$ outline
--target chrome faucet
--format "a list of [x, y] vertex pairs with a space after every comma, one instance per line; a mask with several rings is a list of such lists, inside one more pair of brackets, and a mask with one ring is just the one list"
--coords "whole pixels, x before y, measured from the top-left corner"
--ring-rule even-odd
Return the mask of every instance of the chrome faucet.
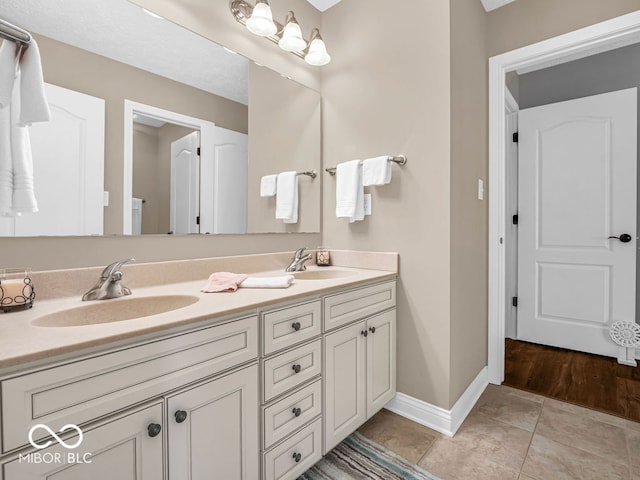
[[117, 261], [107, 266], [103, 271], [96, 285], [83, 295], [82, 301], [111, 299], [132, 294], [131, 290], [119, 283], [123, 275], [119, 268], [124, 264], [136, 260], [132, 258]]
[[306, 268], [305, 262], [313, 258], [313, 255], [310, 253], [303, 256], [303, 254], [307, 247], [304, 247], [297, 250], [296, 251], [292, 260], [290, 264], [285, 271], [288, 272], [304, 271]]

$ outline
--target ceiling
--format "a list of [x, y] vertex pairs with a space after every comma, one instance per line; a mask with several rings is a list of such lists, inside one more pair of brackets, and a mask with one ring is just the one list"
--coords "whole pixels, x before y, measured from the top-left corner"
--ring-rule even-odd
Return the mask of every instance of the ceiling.
[[342, 0], [308, 0], [308, 2], [314, 6], [314, 7], [322, 12], [323, 12], [334, 5], [340, 2]]
[[[308, 0], [309, 4], [310, 3], [320, 11], [324, 11], [336, 4], [342, 0]], [[482, 3], [486, 11], [490, 11], [512, 2], [516, 0], [481, 0]]]
[[125, 0], [0, 0], [0, 17], [25, 29], [124, 63], [244, 104], [248, 104], [248, 61], [244, 57], [231, 53], [213, 42], [164, 19], [151, 16], [139, 7]]
[[516, 0], [481, 0], [482, 3], [484, 7], [487, 12], [498, 8], [502, 6], [512, 2]]

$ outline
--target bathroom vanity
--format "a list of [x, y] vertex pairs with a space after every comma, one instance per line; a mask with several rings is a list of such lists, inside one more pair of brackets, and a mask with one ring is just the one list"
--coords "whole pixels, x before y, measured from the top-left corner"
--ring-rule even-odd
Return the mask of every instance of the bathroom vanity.
[[[43, 300], [31, 310], [0, 317], [0, 328], [10, 333], [0, 341], [8, 349], [0, 349], [1, 421], [1, 478], [6, 480], [90, 478], [94, 480], [133, 479], [137, 480], [208, 478], [255, 480], [295, 479], [380, 409], [395, 395], [396, 271], [344, 267], [303, 271], [289, 289], [267, 290], [242, 289], [232, 294], [200, 294], [202, 280], [134, 288], [132, 297], [78, 306], [75, 298]], [[179, 297], [198, 297], [193, 303], [172, 310], [132, 319], [99, 323], [91, 310], [142, 298], [158, 299], [170, 294]], [[80, 324], [84, 307], [92, 324]], [[71, 326], [60, 323], [62, 318], [73, 318]], [[23, 341], [24, 348], [9, 347]]]

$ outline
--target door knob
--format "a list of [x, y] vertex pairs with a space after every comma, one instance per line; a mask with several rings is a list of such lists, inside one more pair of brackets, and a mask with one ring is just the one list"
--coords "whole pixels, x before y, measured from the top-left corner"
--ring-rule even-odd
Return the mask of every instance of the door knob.
[[629, 234], [625, 233], [618, 236], [609, 236], [608, 239], [617, 239], [621, 241], [623, 243], [628, 243], [632, 240], [632, 236]]

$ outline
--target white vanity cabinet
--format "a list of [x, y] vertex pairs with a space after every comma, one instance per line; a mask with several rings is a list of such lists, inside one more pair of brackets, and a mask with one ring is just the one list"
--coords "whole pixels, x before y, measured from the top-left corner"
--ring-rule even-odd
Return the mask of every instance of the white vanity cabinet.
[[[325, 298], [325, 327], [330, 324], [335, 329], [325, 335], [324, 352], [325, 409], [324, 414], [325, 437], [324, 444], [324, 454], [328, 452], [384, 406], [396, 394], [396, 317], [395, 302], [395, 281], [377, 285]], [[366, 298], [373, 298], [374, 302], [368, 303]], [[338, 316], [347, 321], [337, 321]]]
[[[228, 480], [295, 480], [381, 408], [395, 395], [396, 315], [395, 279], [305, 297], [254, 310], [249, 314], [202, 322], [189, 329], [160, 334], [124, 346], [96, 349], [83, 355], [5, 372], [0, 378], [0, 480], [193, 480], [217, 478]], [[79, 435], [68, 427], [71, 423], [82, 429], [83, 441], [77, 448], [67, 448]]]

